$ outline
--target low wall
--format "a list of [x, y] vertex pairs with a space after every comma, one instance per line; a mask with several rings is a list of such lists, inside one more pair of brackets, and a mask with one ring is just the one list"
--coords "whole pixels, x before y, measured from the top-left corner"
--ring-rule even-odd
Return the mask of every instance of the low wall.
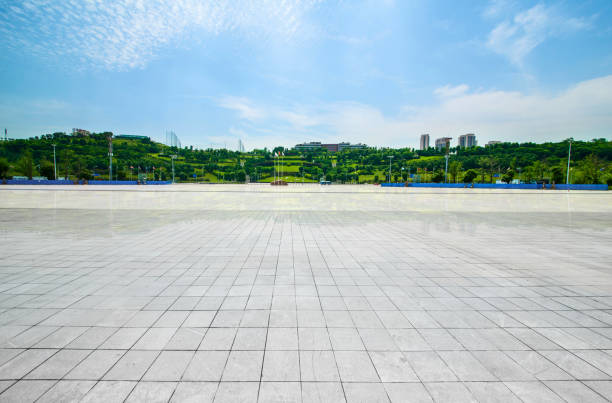
[[[37, 180], [9, 179], [11, 180], [6, 180], [6, 184], [13, 185], [70, 185], [75, 183], [71, 180]], [[2, 181], [0, 181], [0, 184], [5, 183]]]
[[[435, 188], [472, 188], [499, 189], [542, 189], [543, 184], [480, 184], [476, 183], [472, 184], [456, 183], [381, 183], [381, 187], [412, 187]], [[585, 190], [597, 190], [601, 191], [608, 190], [608, 186], [605, 184], [572, 184], [568, 185], [564, 184], [556, 184], [554, 189], [558, 190]], [[553, 189], [553, 185], [549, 184], [544, 185], [545, 189]]]
[[[85, 182], [86, 181], [81, 180], [77, 182], [72, 180], [25, 180], [19, 179], [15, 180], [11, 179], [10, 180], [6, 180], [6, 184], [11, 185], [71, 185], [75, 184], [104, 185], [136, 185], [139, 183], [136, 181], [123, 181], [93, 180]], [[149, 181], [145, 184], [150, 185], [167, 185], [173, 183], [170, 181]], [[0, 181], [0, 185], [4, 182]]]

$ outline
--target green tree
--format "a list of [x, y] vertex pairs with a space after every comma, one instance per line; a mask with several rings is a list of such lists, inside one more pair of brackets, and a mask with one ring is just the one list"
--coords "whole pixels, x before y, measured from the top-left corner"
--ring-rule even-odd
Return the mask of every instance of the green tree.
[[8, 172], [9, 168], [9, 164], [7, 159], [5, 158], [0, 158], [0, 178], [5, 179], [6, 179]]
[[48, 179], [55, 179], [54, 176], [54, 168], [53, 163], [46, 159], [42, 159], [40, 162], [40, 174]]
[[32, 180], [34, 169], [34, 164], [31, 152], [27, 149], [17, 163], [17, 168], [18, 172]]
[[453, 184], [457, 182], [457, 178], [462, 167], [462, 163], [457, 161], [452, 161], [450, 164], [449, 168], [449, 172], [451, 176], [451, 180]]
[[466, 183], [471, 183], [475, 180], [477, 176], [477, 172], [475, 170], [471, 169], [467, 171], [466, 171], [463, 178], [463, 182]]
[[564, 181], [564, 172], [563, 168], [559, 166], [556, 166], [551, 169], [552, 179], [552, 181], [557, 184], [563, 183]]
[[441, 171], [437, 171], [433, 174], [432, 179], [432, 181], [435, 183], [440, 183], [444, 181], [444, 173]]
[[502, 178], [502, 181], [509, 184], [510, 183], [511, 183], [515, 175], [515, 171], [509, 168], [504, 174]]

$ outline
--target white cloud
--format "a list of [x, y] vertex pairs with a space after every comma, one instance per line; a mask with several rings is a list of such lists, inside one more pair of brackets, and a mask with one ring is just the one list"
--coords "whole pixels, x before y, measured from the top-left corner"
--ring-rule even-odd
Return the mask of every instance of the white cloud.
[[[612, 75], [581, 82], [557, 94], [525, 94], [518, 92], [501, 91], [463, 92], [451, 97], [439, 98], [439, 103], [429, 107], [418, 107], [406, 105], [398, 115], [389, 117], [373, 106], [356, 103], [338, 103], [287, 108], [267, 105], [254, 106], [254, 102], [248, 101], [253, 108], [267, 111], [265, 117], [259, 120], [250, 120], [244, 115], [237, 125], [246, 124], [251, 135], [249, 141], [251, 145], [260, 147], [281, 144], [289, 146], [305, 140], [364, 142], [376, 146], [417, 146], [420, 133], [430, 133], [433, 137], [450, 136], [455, 138], [466, 132], [474, 132], [481, 143], [491, 140], [514, 141], [557, 141], [571, 136], [582, 139], [605, 137], [609, 138], [612, 133]], [[299, 120], [292, 119], [294, 112], [300, 116]]]
[[459, 84], [461, 85], [453, 86], [447, 85], [438, 88], [434, 90], [434, 95], [444, 98], [448, 98], [457, 96], [461, 95], [465, 93], [469, 90], [469, 86], [465, 84]]
[[[552, 37], [556, 37], [581, 30], [590, 28], [591, 24], [590, 19], [582, 18], [566, 17], [556, 7], [539, 4], [527, 10], [517, 13], [513, 18], [501, 22], [489, 33], [487, 45], [490, 49], [506, 57], [517, 65], [522, 65], [524, 58], [543, 42]], [[504, 2], [493, 2], [487, 12], [489, 16], [494, 16]]]
[[482, 15], [487, 18], [495, 18], [500, 16], [507, 12], [514, 7], [514, 1], [506, 0], [491, 0], [488, 4], [483, 11]]
[[216, 35], [226, 32], [236, 32], [248, 35], [277, 36], [281, 38], [290, 38], [299, 30], [305, 15], [319, 0], [265, 0], [261, 1], [239, 0], [220, 0], [216, 1], [194, 0], [25, 0], [0, 3], [0, 42], [5, 47], [47, 59], [67, 58], [72, 63], [115, 70], [122, 70], [142, 67], [152, 60], [163, 46], [177, 45], [181, 37], [191, 35], [191, 38], [202, 37], [201, 33]]
[[267, 116], [266, 110], [256, 107], [248, 98], [242, 97], [227, 96], [222, 98], [218, 101], [218, 105], [226, 109], [232, 110], [238, 112], [240, 118], [251, 121], [255, 121], [263, 119]]

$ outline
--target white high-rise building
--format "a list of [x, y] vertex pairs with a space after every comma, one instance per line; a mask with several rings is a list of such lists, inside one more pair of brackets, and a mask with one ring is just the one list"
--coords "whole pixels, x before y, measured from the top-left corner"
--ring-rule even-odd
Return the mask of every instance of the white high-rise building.
[[458, 146], [463, 148], [472, 147], [477, 145], [475, 134], [471, 133], [467, 133], [469, 134], [460, 135], [458, 139]]
[[450, 137], [444, 137], [436, 139], [435, 145], [436, 149], [441, 150], [446, 148], [448, 144], [449, 148], [450, 146], [450, 141], [453, 139]]
[[427, 150], [429, 147], [430, 138], [429, 134], [422, 134], [420, 138], [420, 150]]

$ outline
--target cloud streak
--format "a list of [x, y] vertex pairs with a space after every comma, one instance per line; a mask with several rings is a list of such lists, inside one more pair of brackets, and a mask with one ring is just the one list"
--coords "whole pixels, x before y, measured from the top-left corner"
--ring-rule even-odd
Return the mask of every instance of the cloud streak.
[[[416, 107], [408, 104], [396, 116], [387, 116], [376, 107], [358, 103], [335, 103], [312, 106], [281, 107], [270, 105], [257, 105], [251, 101], [241, 97], [251, 108], [263, 112], [244, 114], [240, 106], [218, 103], [221, 107], [236, 111], [238, 119], [236, 126], [243, 133], [250, 133], [249, 141], [261, 147], [276, 144], [291, 145], [306, 140], [365, 142], [376, 146], [416, 146], [420, 133], [429, 133], [434, 137], [450, 136], [455, 138], [464, 133], [475, 132], [481, 142], [490, 140], [539, 142], [561, 140], [571, 136], [582, 139], [609, 137], [612, 124], [612, 75], [581, 82], [556, 94], [525, 94], [518, 92], [492, 90], [469, 93], [464, 87], [442, 87], [451, 89], [452, 97], [440, 97], [437, 104], [427, 107]], [[457, 88], [462, 91], [452, 91]]]
[[[548, 39], [591, 28], [591, 21], [586, 18], [565, 17], [557, 7], [538, 4], [529, 9], [515, 14], [513, 18], [503, 21], [496, 25], [489, 34], [487, 42], [488, 48], [506, 57], [516, 65], [522, 65], [525, 58], [530, 53], [538, 46]], [[487, 16], [495, 16], [499, 12], [493, 10], [498, 10], [503, 2], [493, 2], [487, 12]]]
[[247, 0], [221, 0], [215, 1], [193, 0], [57, 0], [24, 0], [0, 2], [0, 42], [2, 46], [19, 53], [25, 52], [47, 60], [68, 59], [69, 62], [88, 67], [96, 66], [111, 70], [125, 70], [143, 67], [153, 60], [163, 47], [179, 44], [181, 38], [188, 37], [194, 38], [225, 33], [233, 33], [290, 38], [296, 34], [304, 22], [304, 15], [321, 0], [266, 0], [255, 2]]

